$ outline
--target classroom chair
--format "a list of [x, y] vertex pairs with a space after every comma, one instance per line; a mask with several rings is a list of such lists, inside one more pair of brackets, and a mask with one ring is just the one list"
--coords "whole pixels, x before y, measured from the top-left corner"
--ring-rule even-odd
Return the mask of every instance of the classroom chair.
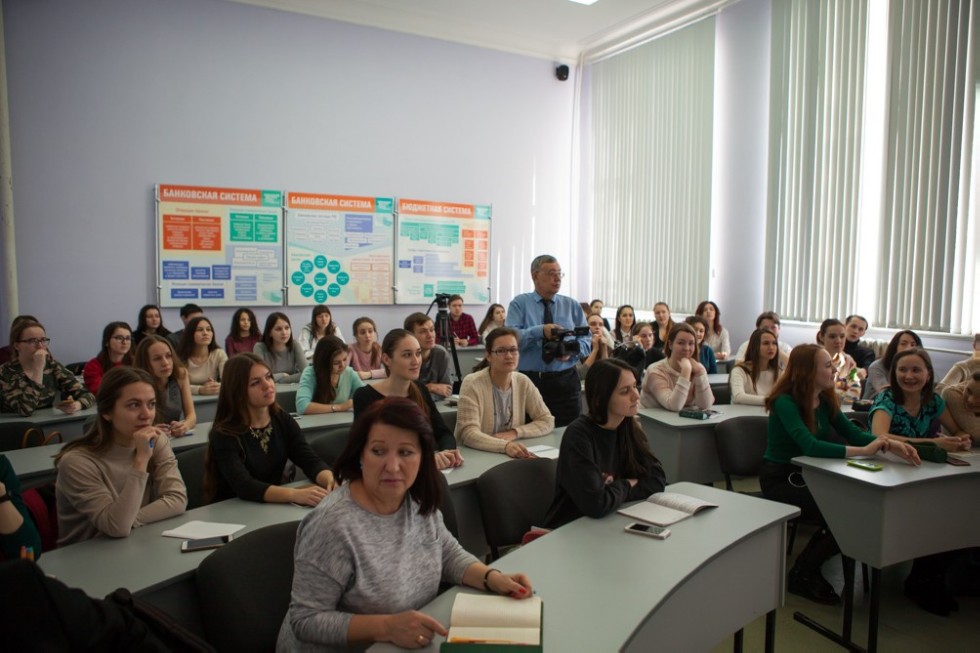
[[349, 424], [341, 427], [335, 427], [309, 438], [309, 443], [314, 452], [325, 462], [332, 466], [336, 461], [348, 442]]
[[520, 544], [523, 536], [532, 526], [541, 526], [553, 500], [556, 483], [557, 461], [545, 458], [512, 459], [481, 474], [476, 483], [486, 539], [490, 549], [489, 560], [495, 560], [500, 557], [500, 548]]
[[209, 555], [198, 566], [195, 579], [206, 638], [218, 651], [233, 651], [239, 653], [275, 650], [278, 633], [289, 607], [293, 574], [294, 549], [298, 520], [261, 528], [238, 537]]
[[[733, 491], [732, 477], [757, 477], [763, 464], [763, 458], [767, 445], [768, 416], [743, 416], [731, 418], [717, 424], [714, 430], [720, 467], [725, 479], [727, 491]], [[760, 492], [750, 492], [754, 496], [762, 496]]]
[[186, 486], [188, 500], [187, 511], [207, 504], [203, 495], [203, 479], [205, 468], [205, 457], [208, 447], [203, 445], [182, 450], [175, 454], [179, 470]]
[[0, 422], [0, 452], [63, 442], [63, 435], [57, 431], [46, 434], [41, 427], [29, 421]]

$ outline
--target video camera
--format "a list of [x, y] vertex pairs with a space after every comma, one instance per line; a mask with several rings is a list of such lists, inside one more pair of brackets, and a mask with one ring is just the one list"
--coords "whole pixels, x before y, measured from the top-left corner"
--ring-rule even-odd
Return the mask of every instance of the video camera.
[[438, 310], [443, 311], [448, 310], [449, 300], [452, 295], [445, 293], [439, 293], [435, 295], [434, 302], [437, 306]]
[[580, 343], [576, 338], [589, 334], [591, 329], [587, 326], [581, 326], [570, 329], [557, 329], [553, 330], [551, 339], [544, 341], [542, 348], [542, 358], [545, 363], [549, 363], [557, 358], [561, 358], [567, 356], [578, 356], [580, 353]]

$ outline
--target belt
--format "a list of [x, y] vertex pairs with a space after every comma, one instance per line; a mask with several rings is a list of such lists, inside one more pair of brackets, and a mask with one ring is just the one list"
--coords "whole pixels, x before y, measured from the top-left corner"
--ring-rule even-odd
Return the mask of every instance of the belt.
[[551, 379], [573, 374], [577, 374], [577, 370], [574, 367], [563, 370], [554, 372], [520, 371], [521, 373], [531, 378], [544, 379]]

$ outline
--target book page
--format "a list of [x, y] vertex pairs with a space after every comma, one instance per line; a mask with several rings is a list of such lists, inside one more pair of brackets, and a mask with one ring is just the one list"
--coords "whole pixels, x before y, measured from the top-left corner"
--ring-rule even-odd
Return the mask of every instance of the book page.
[[677, 510], [645, 501], [641, 501], [633, 505], [618, 510], [618, 513], [631, 518], [660, 526], [667, 526], [682, 520], [690, 516], [687, 512]]
[[498, 627], [491, 628], [477, 627], [467, 627], [451, 626], [447, 640], [450, 643], [476, 643], [499, 644], [530, 645], [540, 645], [540, 630], [536, 628], [520, 628]]
[[652, 494], [647, 501], [670, 508], [692, 514], [696, 513], [698, 510], [709, 507], [717, 507], [715, 504], [690, 496], [677, 493], [665, 492]]
[[245, 528], [246, 525], [209, 522], [201, 521], [190, 521], [176, 528], [168, 530], [163, 532], [161, 536], [182, 539], [201, 539], [220, 536], [231, 535], [240, 530]]
[[511, 628], [540, 628], [541, 610], [541, 598], [536, 596], [528, 599], [519, 600], [497, 595], [480, 595], [461, 593], [456, 596], [451, 613], [450, 624], [454, 627], [488, 627]]

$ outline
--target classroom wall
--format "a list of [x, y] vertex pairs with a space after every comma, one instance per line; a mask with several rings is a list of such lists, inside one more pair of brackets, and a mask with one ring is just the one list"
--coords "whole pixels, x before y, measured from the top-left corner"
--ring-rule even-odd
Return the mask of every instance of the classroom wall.
[[[396, 196], [494, 204], [492, 297], [506, 304], [513, 295], [530, 289], [529, 261], [543, 250], [568, 259], [570, 236], [570, 141], [574, 85], [557, 81], [548, 61], [217, 0], [3, 0], [9, 85], [20, 309], [45, 321], [56, 355], [66, 363], [94, 356], [103, 324], [115, 318], [135, 322], [139, 306], [155, 300], [153, 185], [160, 182]], [[366, 313], [375, 317], [383, 333], [417, 307], [336, 307], [334, 317], [349, 338], [352, 319]], [[224, 339], [232, 310], [211, 309], [217, 333]], [[296, 331], [308, 320], [309, 308], [289, 308]], [[164, 312], [165, 324], [172, 329], [181, 325], [175, 308]], [[474, 306], [471, 311], [479, 322], [486, 308]], [[259, 308], [260, 319], [274, 308]]]

